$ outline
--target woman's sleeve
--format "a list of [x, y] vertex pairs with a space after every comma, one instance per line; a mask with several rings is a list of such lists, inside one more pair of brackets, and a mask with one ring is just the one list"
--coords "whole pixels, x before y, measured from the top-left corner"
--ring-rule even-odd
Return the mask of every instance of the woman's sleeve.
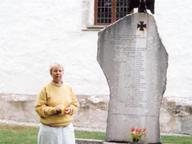
[[41, 118], [45, 118], [52, 115], [56, 114], [56, 110], [55, 107], [48, 106], [47, 103], [47, 97], [46, 88], [43, 88], [39, 94], [37, 98], [35, 106], [35, 110], [37, 113]]
[[71, 92], [72, 102], [70, 106], [72, 108], [72, 112], [70, 113], [71, 115], [75, 114], [78, 110], [79, 106], [79, 102], [76, 95], [75, 94], [72, 88], [71, 87]]

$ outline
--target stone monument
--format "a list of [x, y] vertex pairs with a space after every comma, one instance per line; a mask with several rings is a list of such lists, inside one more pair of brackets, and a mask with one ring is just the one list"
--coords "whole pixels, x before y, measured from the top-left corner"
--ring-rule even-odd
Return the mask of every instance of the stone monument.
[[107, 79], [110, 91], [110, 98], [108, 112], [106, 138], [106, 142], [127, 142], [131, 141], [130, 135], [132, 127], [147, 128], [146, 138], [144, 139], [146, 143], [160, 144], [160, 135], [159, 118], [161, 101], [166, 87], [166, 75], [168, 64], [168, 55], [160, 39], [155, 21], [153, 16], [147, 13], [135, 13], [126, 16], [99, 32], [98, 37], [98, 48], [97, 59]]

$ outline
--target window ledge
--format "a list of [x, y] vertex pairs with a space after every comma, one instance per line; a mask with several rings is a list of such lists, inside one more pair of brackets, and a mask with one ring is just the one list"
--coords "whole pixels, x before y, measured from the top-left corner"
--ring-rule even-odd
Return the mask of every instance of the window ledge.
[[82, 31], [99, 31], [107, 26], [101, 25], [93, 25], [91, 26], [86, 26], [86, 28], [82, 28]]

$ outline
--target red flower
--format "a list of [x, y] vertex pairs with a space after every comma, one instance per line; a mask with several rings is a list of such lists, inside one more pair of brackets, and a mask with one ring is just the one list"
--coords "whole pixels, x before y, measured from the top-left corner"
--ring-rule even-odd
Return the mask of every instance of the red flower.
[[146, 133], [146, 128], [131, 128], [131, 134], [132, 140], [133, 142], [137, 142], [141, 140], [141, 139]]
[[131, 132], [135, 131], [135, 128], [131, 128]]

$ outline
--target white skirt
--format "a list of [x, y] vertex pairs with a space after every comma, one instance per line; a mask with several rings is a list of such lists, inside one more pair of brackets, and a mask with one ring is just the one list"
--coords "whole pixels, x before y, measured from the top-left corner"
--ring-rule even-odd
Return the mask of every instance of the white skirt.
[[61, 127], [52, 127], [41, 124], [39, 129], [38, 138], [38, 144], [75, 144], [75, 142], [74, 129], [73, 124], [67, 125], [69, 126]]

